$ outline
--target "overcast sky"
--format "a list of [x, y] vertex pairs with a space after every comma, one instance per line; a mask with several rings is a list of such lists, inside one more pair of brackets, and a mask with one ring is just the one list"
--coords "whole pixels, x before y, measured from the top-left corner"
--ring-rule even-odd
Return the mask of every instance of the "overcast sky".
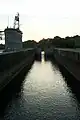
[[4, 29], [8, 24], [8, 15], [9, 17], [9, 27], [13, 27], [14, 17], [17, 12], [21, 13], [20, 14], [20, 22], [21, 26], [20, 28], [23, 32], [23, 41], [33, 39], [37, 41], [38, 41], [43, 38], [47, 38], [51, 37], [52, 38], [55, 36], [65, 37], [66, 36], [72, 36], [77, 34], [80, 35], [80, 0], [0, 0], [0, 30]]

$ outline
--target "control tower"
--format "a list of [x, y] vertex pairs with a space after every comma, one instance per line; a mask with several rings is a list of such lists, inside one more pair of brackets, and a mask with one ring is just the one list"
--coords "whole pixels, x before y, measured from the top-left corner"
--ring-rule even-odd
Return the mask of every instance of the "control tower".
[[20, 28], [19, 19], [19, 13], [16, 14], [18, 15], [16, 15], [14, 20], [14, 24], [13, 28], [8, 28], [8, 27], [4, 30], [5, 38], [5, 51], [9, 51], [20, 50], [22, 49], [22, 33], [19, 28]]

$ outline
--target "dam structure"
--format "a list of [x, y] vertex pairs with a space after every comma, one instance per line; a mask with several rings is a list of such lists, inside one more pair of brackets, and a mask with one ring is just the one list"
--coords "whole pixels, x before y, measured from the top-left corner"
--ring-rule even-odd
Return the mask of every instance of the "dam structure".
[[0, 54], [0, 91], [20, 72], [25, 66], [27, 66], [33, 62], [35, 54], [35, 49], [31, 48], [27, 49], [23, 49], [22, 42], [22, 34], [23, 34], [21, 30], [20, 31], [20, 26], [19, 13], [15, 16], [14, 20], [14, 24], [13, 28], [11, 28], [7, 27], [4, 31], [0, 31], [0, 35], [0, 37], [2, 41], [2, 37], [1, 35], [4, 35], [1, 33], [4, 33], [5, 37], [5, 48], [3, 52], [1, 53]]

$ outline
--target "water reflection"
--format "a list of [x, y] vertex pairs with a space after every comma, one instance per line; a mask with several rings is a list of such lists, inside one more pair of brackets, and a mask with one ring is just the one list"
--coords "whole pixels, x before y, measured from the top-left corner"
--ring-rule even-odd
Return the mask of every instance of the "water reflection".
[[77, 100], [71, 90], [68, 86], [68, 83], [66, 83], [65, 78], [65, 76], [61, 74], [61, 72], [58, 67], [59, 66], [55, 65], [50, 61], [45, 61], [44, 58], [44, 52], [42, 55], [42, 60], [41, 62], [35, 61], [32, 67], [29, 72], [26, 76], [20, 93], [21, 95], [20, 97], [16, 98], [17, 97], [12, 98], [12, 99], [5, 111], [5, 119], [8, 120], [27, 120], [53, 120], [51, 119], [58, 120], [79, 120], [80, 118], [79, 113], [80, 115], [79, 107], [77, 103]]

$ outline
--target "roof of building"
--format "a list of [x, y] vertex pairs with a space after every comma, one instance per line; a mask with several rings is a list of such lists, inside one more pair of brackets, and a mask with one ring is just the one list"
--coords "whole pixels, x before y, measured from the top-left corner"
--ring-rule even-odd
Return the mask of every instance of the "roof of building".
[[9, 30], [14, 31], [20, 32], [22, 35], [22, 31], [21, 31], [17, 28], [18, 29], [12, 28], [6, 28], [4, 31], [4, 32]]

